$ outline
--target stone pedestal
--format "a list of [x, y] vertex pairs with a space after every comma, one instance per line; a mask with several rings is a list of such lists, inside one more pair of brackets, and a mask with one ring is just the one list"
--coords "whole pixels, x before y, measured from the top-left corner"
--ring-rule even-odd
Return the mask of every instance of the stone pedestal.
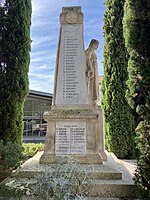
[[44, 152], [40, 160], [41, 163], [51, 163], [55, 162], [55, 156], [57, 155], [61, 156], [62, 155], [69, 155], [75, 157], [81, 163], [89, 163], [93, 164], [102, 163], [103, 160], [106, 160], [103, 144], [103, 137], [102, 112], [95, 112], [91, 109], [73, 109], [63, 110], [64, 109], [55, 110], [55, 109], [50, 111], [45, 117], [48, 123], [48, 130], [45, 143]]
[[45, 146], [43, 155], [41, 156], [40, 163], [54, 163], [57, 155], [67, 155], [72, 156], [77, 159], [80, 163], [88, 163], [86, 164], [95, 163], [102, 163], [103, 160], [106, 160], [106, 155], [104, 149], [103, 122], [102, 112], [95, 104], [91, 104], [91, 100], [89, 99], [87, 73], [87, 69], [84, 45], [83, 36], [83, 15], [80, 7], [68, 7], [62, 9], [62, 12], [60, 16], [60, 25], [61, 23], [58, 45], [55, 73], [54, 88], [53, 103], [51, 111], [44, 116], [48, 124]]

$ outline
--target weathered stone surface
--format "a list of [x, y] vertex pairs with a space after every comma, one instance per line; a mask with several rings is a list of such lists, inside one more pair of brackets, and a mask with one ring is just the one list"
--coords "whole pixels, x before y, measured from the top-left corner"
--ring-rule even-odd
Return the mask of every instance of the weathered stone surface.
[[94, 180], [90, 186], [89, 195], [90, 196], [95, 197], [99, 196], [100, 197], [110, 197], [119, 198], [123, 197], [130, 198], [135, 197], [135, 194], [134, 189], [135, 191], [134, 185], [122, 184], [119, 180], [115, 181], [114, 180], [108, 183], [109, 182], [103, 181], [96, 181]]
[[[133, 178], [134, 171], [136, 168], [136, 162], [133, 160], [121, 160], [117, 159], [113, 153], [107, 153], [108, 160], [102, 164], [101, 165], [97, 164], [81, 164], [80, 167], [81, 172], [82, 170], [86, 171], [87, 176], [91, 179], [90, 185], [90, 189], [88, 194], [88, 198], [91, 200], [96, 200], [100, 199], [107, 200], [116, 200], [122, 199], [120, 200], [134, 199], [135, 195]], [[15, 180], [19, 183], [24, 184], [28, 183], [32, 187], [36, 183], [35, 176], [45, 172], [49, 170], [50, 165], [46, 164], [41, 164], [39, 163], [39, 159], [42, 153], [42, 152], [39, 153], [35, 155], [35, 156], [24, 163], [20, 169], [19, 169], [14, 173], [12, 175], [11, 179], [8, 179], [4, 181], [7, 182], [11, 180]], [[24, 196], [22, 199], [26, 200], [31, 198], [29, 196]], [[37, 197], [35, 197], [31, 199], [37, 199]]]
[[62, 13], [60, 15], [60, 23], [63, 24], [69, 24], [67, 23], [72, 24], [82, 24], [83, 22], [83, 13], [81, 11], [81, 7], [79, 6], [75, 6], [77, 7], [63, 7], [62, 9]]
[[87, 69], [86, 71], [88, 86], [88, 96], [89, 102], [91, 105], [95, 105], [97, 100], [98, 102], [99, 100], [99, 90], [98, 73], [98, 67], [97, 56], [95, 52], [96, 49], [98, 48], [99, 42], [98, 40], [92, 39], [89, 46], [85, 52], [86, 58], [86, 65]]
[[[80, 163], [94, 164], [98, 163], [102, 163], [102, 161], [107, 159], [106, 157], [104, 145], [103, 120], [103, 115], [100, 109], [95, 102], [98, 98], [98, 93], [94, 89], [98, 84], [96, 76], [98, 76], [97, 71], [96, 57], [95, 51], [98, 46], [96, 40], [92, 40], [91, 44], [87, 50], [85, 56], [83, 29], [83, 15], [81, 11], [81, 7], [67, 7], [62, 9], [62, 12], [60, 16], [60, 33], [59, 37], [55, 71], [54, 88], [53, 103], [51, 111], [45, 114], [44, 117], [48, 124], [45, 142], [44, 152], [40, 160], [41, 163], [51, 163], [55, 162], [55, 155], [68, 155], [76, 157], [80, 160]], [[90, 73], [95, 67], [94, 77]], [[89, 86], [93, 86], [92, 87], [89, 92]], [[89, 93], [93, 95], [92, 99], [89, 94]], [[92, 80], [89, 84], [89, 79]], [[92, 76], [88, 77], [87, 74]], [[89, 65], [91, 59], [91, 65]]]
[[67, 154], [65, 155], [74, 154], [86, 154], [86, 123], [84, 122], [65, 122], [61, 121], [56, 123], [56, 127], [55, 152], [56, 155], [61, 155]]
[[[102, 164], [102, 162], [103, 160], [102, 161], [101, 155], [97, 154], [92, 154], [78, 155], [74, 154], [74, 155], [69, 154], [69, 156], [67, 153], [67, 156], [72, 157], [78, 160], [78, 163], [83, 164]], [[40, 159], [40, 163], [42, 164], [46, 163], [44, 164], [51, 164], [55, 163], [55, 162], [57, 158], [56, 154], [51, 154], [47, 155], [42, 155]]]
[[46, 115], [44, 116], [46, 120], [52, 119], [50, 120], [61, 119], [97, 119], [98, 117], [98, 113], [97, 113], [91, 109], [78, 109], [74, 108], [76, 109], [70, 108], [71, 109], [66, 108], [68, 109], [64, 108], [66, 109], [53, 109], [50, 111], [44, 114]]
[[[58, 119], [47, 119], [48, 123], [48, 131], [46, 137], [44, 149], [44, 153], [41, 158], [39, 162], [47, 163], [45, 162], [51, 163], [55, 160], [54, 156], [58, 154], [57, 150], [58, 144], [56, 141], [56, 131], [57, 124], [64, 124], [68, 123], [68, 125], [72, 125], [70, 128], [74, 129], [73, 128], [73, 124], [77, 126], [81, 125], [79, 124], [84, 124], [85, 129], [84, 136], [84, 145], [82, 142], [82, 151], [79, 150], [81, 150], [80, 148], [78, 149], [80, 152], [81, 156], [80, 157], [78, 152], [78, 158], [80, 158], [83, 163], [102, 163], [102, 160], [106, 160], [106, 156], [103, 148], [102, 135], [101, 138], [99, 132], [100, 130], [103, 134], [103, 124], [98, 121], [98, 119], [88, 119], [88, 115], [86, 118], [82, 119], [73, 119], [68, 117], [66, 120], [66, 118]], [[73, 154], [68, 151], [65, 153], [58, 153], [61, 154]], [[71, 135], [67, 136], [71, 138], [73, 133], [67, 133], [69, 132], [66, 133]], [[68, 145], [72, 145], [71, 141], [67, 141]], [[85, 155], [82, 154], [87, 154], [87, 156]], [[47, 160], [50, 159], [49, 161]]]
[[60, 17], [60, 25], [61, 23], [60, 32], [60, 36], [58, 44], [58, 50], [57, 57], [55, 78], [54, 89], [54, 99], [53, 101], [54, 105], [81, 105], [88, 104], [87, 88], [86, 79], [86, 67], [84, 47], [83, 38], [83, 15], [80, 7], [70, 7], [66, 8], [63, 8]]
[[87, 104], [88, 102], [86, 79], [85, 72], [86, 68], [84, 56], [84, 51], [82, 37], [82, 25], [63, 25], [61, 31], [61, 36], [58, 65], [58, 70], [56, 86], [56, 100], [55, 104], [58, 105], [65, 105], [72, 104], [70, 105], [81, 104]]

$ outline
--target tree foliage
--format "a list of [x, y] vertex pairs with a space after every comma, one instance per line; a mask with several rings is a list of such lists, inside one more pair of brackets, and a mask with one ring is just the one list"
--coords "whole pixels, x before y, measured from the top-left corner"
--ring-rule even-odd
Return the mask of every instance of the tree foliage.
[[1, 4], [1, 23], [0, 30], [1, 28], [0, 43], [0, 87], [0, 137], [4, 142], [9, 141], [21, 143], [22, 138], [23, 118], [23, 110], [24, 100], [28, 92], [28, 70], [30, 59], [29, 55], [30, 47], [30, 35], [31, 13], [31, 0], [6, 0], [3, 6]]
[[140, 197], [143, 199], [150, 199], [150, 0], [126, 0], [125, 7], [124, 6], [125, 13], [123, 22], [124, 26], [124, 31], [125, 43], [129, 54], [128, 69], [129, 73], [128, 88], [127, 96], [130, 104], [134, 112], [135, 120], [136, 124], [137, 142], [137, 146], [139, 150], [139, 154], [138, 163], [137, 169], [135, 177], [135, 182], [139, 191], [138, 197]]
[[105, 122], [106, 144], [109, 151], [112, 151], [120, 158], [132, 157], [133, 153], [134, 145], [134, 121], [130, 112], [130, 108], [127, 102], [125, 97], [126, 89], [126, 81], [128, 76], [127, 71], [127, 56], [125, 47], [124, 43], [122, 22], [123, 16], [123, 12], [124, 0], [106, 0], [106, 11], [104, 17], [104, 43], [105, 41], [104, 50], [104, 75], [102, 83], [102, 89], [103, 95], [101, 104], [104, 112]]

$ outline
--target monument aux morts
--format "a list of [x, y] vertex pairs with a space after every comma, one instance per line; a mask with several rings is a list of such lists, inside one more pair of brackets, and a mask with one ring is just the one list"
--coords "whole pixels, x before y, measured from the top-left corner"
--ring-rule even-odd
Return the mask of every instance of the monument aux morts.
[[[81, 184], [75, 181], [74, 186], [83, 194], [87, 195], [89, 199], [117, 199], [132, 199], [135, 197], [134, 188], [135, 190], [132, 173], [132, 168], [130, 164], [117, 159], [113, 153], [107, 153], [107, 160], [105, 163], [106, 157], [104, 146], [103, 123], [102, 113], [97, 104], [99, 100], [98, 79], [98, 68], [96, 50], [99, 44], [98, 40], [92, 39], [87, 50], [84, 49], [83, 24], [83, 15], [80, 7], [64, 7], [60, 16], [60, 31], [58, 45], [56, 65], [55, 72], [54, 91], [53, 105], [51, 111], [44, 115], [48, 124], [48, 128], [45, 141], [44, 152], [40, 152], [26, 162], [19, 168], [14, 173], [10, 179], [6, 180], [15, 183], [14, 180], [19, 184], [26, 185], [34, 188], [35, 191], [37, 179], [35, 175], [43, 174], [42, 179], [38, 177], [38, 183], [47, 196], [47, 193], [51, 186], [45, 187], [45, 183], [49, 184], [53, 179], [60, 180], [61, 174], [51, 177], [54, 167], [56, 167], [56, 174], [58, 174], [57, 161], [58, 156], [62, 157], [62, 162], [66, 155], [74, 158], [79, 162], [79, 166], [77, 180], [81, 174]], [[40, 192], [38, 187], [37, 196], [32, 196], [26, 195], [24, 199], [35, 199], [39, 198]], [[65, 189], [67, 183], [66, 181], [60, 186]], [[55, 181], [56, 186], [59, 188], [60, 181]], [[90, 182], [82, 179], [84, 178], [91, 178]], [[86, 173], [86, 177], [82, 177], [83, 176], [82, 172]], [[83, 189], [86, 188], [88, 184], [89, 186], [86, 191]], [[56, 191], [54, 186], [54, 195]], [[56, 166], [52, 164], [56, 162]], [[52, 192], [53, 190], [53, 183], [52, 185]]]
[[97, 59], [95, 51], [98, 47], [99, 43], [96, 39], [91, 40], [90, 44], [86, 52], [84, 48], [83, 23], [83, 15], [81, 11], [81, 7], [63, 7], [60, 16], [60, 28], [56, 62], [54, 85], [54, 90], [52, 107], [51, 111], [45, 114], [45, 119], [48, 124], [47, 133], [45, 143], [44, 152], [40, 159], [40, 163], [54, 163], [57, 157], [55, 156], [68, 155], [78, 159], [79, 163], [91, 164], [102, 163], [103, 160], [106, 160], [106, 156], [104, 148], [103, 121], [102, 112], [95, 102], [99, 102], [98, 73]]

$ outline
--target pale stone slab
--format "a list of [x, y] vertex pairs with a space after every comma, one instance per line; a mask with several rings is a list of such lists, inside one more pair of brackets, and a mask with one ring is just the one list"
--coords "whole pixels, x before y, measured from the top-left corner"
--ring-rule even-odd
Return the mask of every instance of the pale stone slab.
[[86, 154], [86, 123], [84, 122], [74, 122], [68, 121], [70, 122], [61, 121], [63, 122], [57, 122], [56, 125], [56, 136], [55, 151], [56, 155], [64, 154]]
[[82, 24], [74, 24], [72, 25], [64, 24], [61, 29], [60, 46], [58, 62], [58, 73], [56, 87], [56, 100], [55, 105], [67, 105], [86, 104], [88, 103], [87, 86], [85, 73], [86, 71], [85, 54], [82, 35], [83, 33], [83, 29]]

